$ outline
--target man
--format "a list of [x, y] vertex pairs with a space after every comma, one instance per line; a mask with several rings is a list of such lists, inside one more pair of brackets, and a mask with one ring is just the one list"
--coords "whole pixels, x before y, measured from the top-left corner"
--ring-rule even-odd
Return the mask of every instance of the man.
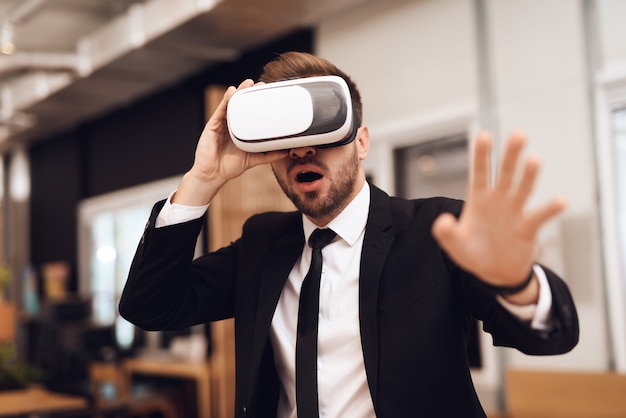
[[[330, 148], [307, 147], [262, 153], [246, 153], [235, 146], [229, 136], [226, 121], [227, 104], [237, 89], [230, 87], [199, 139], [193, 165], [169, 200], [156, 205], [136, 254], [120, 304], [121, 315], [145, 329], [172, 329], [231, 317], [235, 318], [236, 360], [236, 417], [300, 417], [319, 414], [328, 417], [485, 417], [472, 384], [466, 353], [470, 317], [479, 318], [497, 345], [514, 347], [528, 354], [559, 354], [571, 350], [578, 342], [578, 323], [574, 305], [565, 283], [546, 268], [533, 264], [539, 227], [564, 209], [564, 202], [558, 198], [531, 212], [524, 209], [539, 167], [537, 158], [526, 159], [520, 181], [514, 179], [525, 135], [514, 132], [505, 149], [497, 183], [491, 188], [489, 160], [491, 139], [488, 133], [481, 133], [476, 140], [472, 178], [466, 203], [443, 198], [409, 201], [391, 197], [367, 182], [360, 161], [366, 158], [369, 145], [368, 127], [360, 126], [352, 143]], [[223, 184], [257, 164], [271, 164], [278, 182], [299, 212], [258, 214], [246, 221], [241, 238], [225, 248], [192, 261], [193, 250], [206, 208]], [[313, 405], [304, 406], [300, 365], [299, 295], [314, 252], [306, 243], [316, 228], [331, 229], [338, 234], [324, 249], [315, 353]], [[304, 53], [286, 53], [264, 67], [263, 83], [303, 76], [339, 75], [348, 83], [358, 120], [362, 120], [360, 96], [352, 80], [328, 61]], [[247, 79], [237, 88], [244, 89], [255, 84]]]

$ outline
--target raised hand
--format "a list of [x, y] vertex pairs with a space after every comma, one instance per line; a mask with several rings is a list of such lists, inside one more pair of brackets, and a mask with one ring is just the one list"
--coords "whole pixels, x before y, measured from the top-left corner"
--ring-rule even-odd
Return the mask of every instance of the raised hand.
[[457, 264], [489, 284], [497, 286], [514, 286], [522, 283], [531, 271], [536, 253], [538, 231], [548, 221], [562, 211], [565, 207], [565, 200], [557, 198], [534, 210], [527, 210], [526, 205], [534, 186], [540, 163], [536, 157], [529, 157], [524, 160], [521, 176], [517, 178], [520, 155], [527, 137], [521, 132], [514, 132], [507, 142], [496, 183], [493, 187], [490, 180], [491, 174], [490, 159], [492, 139], [488, 132], [481, 132], [476, 139], [474, 158], [467, 199], [459, 219], [448, 213], [440, 215], [433, 224], [432, 233], [442, 247]]
[[191, 170], [186, 173], [172, 201], [189, 205], [207, 205], [224, 183], [240, 175], [246, 170], [260, 164], [270, 163], [286, 156], [288, 151], [278, 151], [263, 153], [249, 153], [237, 148], [230, 138], [226, 119], [228, 102], [237, 90], [253, 86], [254, 82], [249, 79], [242, 82], [237, 89], [233, 85], [227, 89], [220, 103], [207, 123], [201, 135], [196, 148], [194, 162]]

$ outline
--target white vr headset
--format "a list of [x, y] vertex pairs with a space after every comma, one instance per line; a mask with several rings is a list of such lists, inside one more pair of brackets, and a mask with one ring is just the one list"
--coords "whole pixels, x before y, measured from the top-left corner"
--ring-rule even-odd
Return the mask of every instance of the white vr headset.
[[227, 122], [230, 135], [234, 143], [243, 150], [249, 152], [261, 152], [296, 148], [305, 146], [328, 147], [348, 144], [355, 139], [358, 126], [353, 108], [349, 89], [344, 79], [338, 76], [317, 76], [276, 82], [259, 85], [237, 91], [230, 99], [227, 110]]

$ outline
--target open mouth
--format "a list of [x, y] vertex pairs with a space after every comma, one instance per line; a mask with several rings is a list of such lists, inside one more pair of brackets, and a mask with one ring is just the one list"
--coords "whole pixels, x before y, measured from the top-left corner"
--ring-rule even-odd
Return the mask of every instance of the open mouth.
[[305, 171], [307, 172], [299, 172], [296, 176], [296, 180], [301, 183], [309, 183], [322, 178], [322, 174], [315, 172]]

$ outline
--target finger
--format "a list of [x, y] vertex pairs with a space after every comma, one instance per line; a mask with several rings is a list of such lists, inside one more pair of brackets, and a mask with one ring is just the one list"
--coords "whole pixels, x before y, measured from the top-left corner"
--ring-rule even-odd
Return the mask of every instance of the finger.
[[529, 213], [527, 219], [529, 230], [535, 233], [548, 221], [560, 213], [566, 208], [567, 204], [566, 200], [561, 197], [554, 199], [547, 204]]
[[233, 86], [229, 86], [223, 95], [222, 99], [213, 113], [212, 118], [218, 119], [222, 119], [226, 112], [226, 107], [228, 102], [232, 96], [236, 92], [236, 88]]
[[443, 248], [447, 250], [451, 247], [453, 241], [456, 235], [456, 228], [457, 220], [452, 214], [448, 213], [441, 213], [435, 220], [432, 226], [432, 233], [435, 238]]
[[226, 90], [223, 95], [221, 100], [211, 115], [208, 121], [205, 125], [205, 130], [216, 131], [223, 131], [224, 129], [226, 114], [227, 103], [235, 92], [236, 88], [233, 86], [229, 86]]
[[500, 166], [500, 170], [497, 182], [495, 188], [505, 191], [510, 188], [517, 170], [517, 162], [526, 140], [524, 133], [520, 131], [512, 133], [507, 143]]
[[207, 123], [207, 127], [212, 130], [217, 131], [225, 131], [225, 122], [227, 111], [228, 103], [234, 94], [239, 90], [252, 86], [255, 83], [250, 79], [246, 79], [240, 83], [238, 87], [231, 86], [227, 88], [220, 102], [211, 116], [211, 117]]
[[279, 151], [275, 151], [259, 153], [250, 153], [249, 162], [250, 167], [253, 167], [257, 165], [265, 164], [269, 164], [279, 160], [288, 156], [288, 150], [280, 150]]
[[518, 186], [518, 189], [515, 197], [516, 203], [520, 206], [524, 206], [534, 188], [535, 183], [540, 166], [540, 162], [539, 158], [535, 156], [531, 156], [525, 161], [524, 172]]
[[238, 90], [239, 90], [250, 87], [254, 85], [254, 81], [251, 79], [244, 79], [239, 85], [237, 89]]
[[492, 141], [491, 134], [483, 130], [477, 137], [475, 142], [473, 168], [471, 176], [471, 188], [475, 191], [481, 190], [489, 187], [490, 183], [490, 157]]
[[220, 111], [225, 114], [228, 103], [234, 94], [238, 91], [245, 88], [251, 87], [255, 83], [250, 79], [245, 79], [237, 87], [231, 86], [226, 90], [223, 97], [214, 114]]

